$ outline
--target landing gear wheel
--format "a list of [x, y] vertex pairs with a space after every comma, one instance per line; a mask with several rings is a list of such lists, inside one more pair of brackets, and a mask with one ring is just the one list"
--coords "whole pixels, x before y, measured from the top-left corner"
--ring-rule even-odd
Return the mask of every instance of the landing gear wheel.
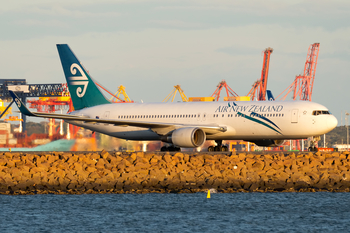
[[221, 151], [226, 152], [228, 151], [228, 147], [226, 146], [222, 146], [221, 149]]
[[181, 151], [181, 148], [179, 147], [172, 146], [166, 147], [168, 146], [163, 146], [162, 148], [161, 146], [161, 151], [167, 152], [165, 151], [173, 152], [177, 152]]
[[215, 141], [217, 145], [218, 146], [213, 147], [215, 146], [209, 146], [208, 148], [208, 152], [214, 152], [212, 151], [220, 152], [224, 152], [228, 151], [228, 147], [226, 146], [222, 146], [222, 140], [215, 140]]
[[317, 152], [318, 150], [318, 148], [316, 147], [310, 147], [309, 146], [308, 151], [313, 151]]

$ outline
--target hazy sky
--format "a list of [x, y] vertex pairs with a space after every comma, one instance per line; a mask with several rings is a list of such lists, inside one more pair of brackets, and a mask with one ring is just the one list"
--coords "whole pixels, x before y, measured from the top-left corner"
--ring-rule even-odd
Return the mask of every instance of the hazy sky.
[[341, 112], [350, 111], [349, 103], [350, 45], [350, 1], [345, 0], [331, 1], [321, 0], [299, 1], [295, 0], [209, 1], [205, 0], [167, 1], [130, 0], [126, 1], [93, 1], [61, 0], [57, 1], [37, 0], [17, 0], [2, 3], [0, 9], [0, 37], [1, 63], [0, 78], [25, 78], [28, 83], [64, 83], [65, 80], [56, 47], [57, 43], [67, 43], [97, 82], [106, 87], [112, 92], [116, 92], [119, 85], [125, 85], [128, 96], [135, 101], [160, 102], [172, 91], [174, 85], [180, 84], [187, 96], [210, 96], [215, 90], [218, 83], [224, 79], [233, 90], [240, 95], [247, 95], [253, 83], [260, 78], [263, 60], [262, 51], [271, 46], [274, 50], [271, 56], [268, 87], [276, 96], [286, 89], [303, 70], [309, 45], [316, 42], [321, 43], [312, 100], [328, 107], [341, 124]]

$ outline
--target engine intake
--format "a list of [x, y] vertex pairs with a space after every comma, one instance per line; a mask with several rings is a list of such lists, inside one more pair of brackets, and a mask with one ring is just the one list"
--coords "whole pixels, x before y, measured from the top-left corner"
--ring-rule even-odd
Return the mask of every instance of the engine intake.
[[267, 139], [263, 139], [261, 140], [251, 141], [254, 143], [258, 146], [269, 147], [277, 147], [282, 145], [283, 144], [285, 140], [277, 140]]
[[206, 140], [206, 135], [204, 131], [202, 129], [194, 127], [186, 127], [184, 128], [180, 128], [173, 131], [171, 135], [166, 137], [165, 140], [161, 140], [163, 141], [171, 143], [175, 145], [176, 146], [187, 148], [193, 148], [201, 146]]

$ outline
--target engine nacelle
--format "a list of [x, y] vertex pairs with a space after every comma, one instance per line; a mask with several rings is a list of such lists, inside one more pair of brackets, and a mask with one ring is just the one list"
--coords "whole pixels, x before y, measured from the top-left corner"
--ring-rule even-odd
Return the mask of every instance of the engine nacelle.
[[206, 140], [206, 135], [204, 131], [202, 129], [194, 127], [186, 127], [184, 128], [180, 128], [173, 131], [171, 135], [166, 137], [163, 141], [171, 143], [175, 145], [176, 146], [188, 148], [193, 148], [201, 146]]
[[277, 140], [267, 139], [263, 139], [261, 140], [251, 141], [254, 143], [258, 146], [269, 147], [277, 147], [282, 145], [283, 144], [285, 140]]

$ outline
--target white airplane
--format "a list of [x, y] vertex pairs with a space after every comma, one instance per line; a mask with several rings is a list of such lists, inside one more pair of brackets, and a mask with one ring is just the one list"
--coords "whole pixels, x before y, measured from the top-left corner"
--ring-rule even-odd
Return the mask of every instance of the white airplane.
[[10, 91], [11, 95], [22, 113], [28, 116], [61, 119], [71, 124], [118, 138], [144, 141], [159, 140], [171, 144], [171, 147], [163, 147], [162, 150], [180, 150], [180, 148], [192, 148], [201, 147], [206, 140], [215, 140], [217, 146], [208, 148], [209, 151], [227, 151], [227, 147], [222, 145], [222, 140], [243, 140], [252, 142], [259, 146], [280, 146], [285, 140], [294, 139], [305, 139], [312, 136], [317, 136], [327, 133], [336, 127], [337, 119], [329, 112], [327, 108], [319, 104], [307, 101], [241, 101], [219, 102], [194, 102], [172, 103], [137, 103], [121, 104], [109, 102], [100, 91], [92, 80], [89, 74], [71, 50], [67, 44], [57, 44], [58, 50], [75, 111], [65, 114], [59, 114], [35, 112], [30, 112], [21, 101], [14, 92]]

